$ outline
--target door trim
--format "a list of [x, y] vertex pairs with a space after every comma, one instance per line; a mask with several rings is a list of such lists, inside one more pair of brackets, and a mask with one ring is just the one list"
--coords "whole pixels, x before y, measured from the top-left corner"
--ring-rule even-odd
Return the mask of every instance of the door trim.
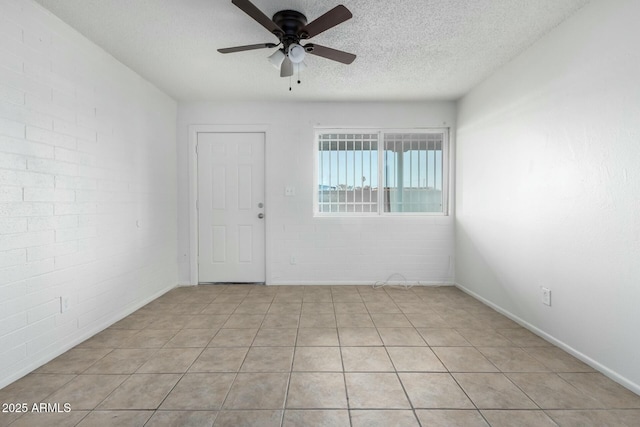
[[[198, 262], [198, 215], [196, 203], [197, 202], [198, 188], [197, 182], [198, 176], [197, 163], [197, 154], [196, 149], [199, 133], [263, 133], [265, 149], [264, 151], [265, 195], [265, 201], [266, 213], [268, 213], [269, 202], [268, 187], [268, 164], [267, 159], [268, 135], [269, 125], [244, 125], [240, 124], [236, 125], [189, 125], [188, 169], [189, 177], [189, 243], [190, 285], [198, 285], [199, 281]], [[271, 280], [270, 267], [270, 253], [269, 249], [270, 235], [269, 228], [270, 216], [266, 214], [265, 221], [265, 284], [269, 284]]]

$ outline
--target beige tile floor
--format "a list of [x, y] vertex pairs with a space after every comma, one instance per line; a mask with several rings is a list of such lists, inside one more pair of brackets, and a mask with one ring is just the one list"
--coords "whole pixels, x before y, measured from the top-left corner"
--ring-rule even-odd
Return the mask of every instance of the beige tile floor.
[[640, 397], [453, 287], [415, 287], [410, 289], [358, 287], [205, 285], [173, 290], [95, 336], [0, 391], [0, 402], [70, 403], [70, 413], [0, 414], [0, 426], [327, 426], [640, 426]]

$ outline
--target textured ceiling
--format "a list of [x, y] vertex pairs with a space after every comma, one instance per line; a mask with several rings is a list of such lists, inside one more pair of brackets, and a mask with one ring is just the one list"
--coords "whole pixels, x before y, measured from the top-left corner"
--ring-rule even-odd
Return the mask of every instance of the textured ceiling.
[[[341, 2], [355, 15], [352, 19], [312, 39], [316, 43], [358, 54], [354, 64], [346, 65], [308, 55], [308, 69], [300, 74], [302, 83], [289, 92], [289, 78], [283, 78], [265, 59], [274, 49], [257, 50], [224, 55], [217, 52], [217, 48], [266, 42], [277, 42], [276, 38], [227, 0], [35, 0], [125, 64], [177, 100], [311, 100], [324, 101], [347, 100], [453, 100], [458, 98], [590, 0], [346, 0]], [[341, 0], [252, 0], [269, 17], [279, 10], [292, 9], [303, 12], [310, 21], [337, 5]]]

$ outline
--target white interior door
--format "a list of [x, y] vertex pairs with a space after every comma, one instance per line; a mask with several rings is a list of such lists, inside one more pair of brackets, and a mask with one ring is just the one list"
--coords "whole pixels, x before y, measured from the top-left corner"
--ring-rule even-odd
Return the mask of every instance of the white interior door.
[[197, 142], [198, 174], [198, 216], [199, 260], [198, 264], [199, 282], [265, 282], [265, 231], [264, 208], [264, 133], [199, 133]]

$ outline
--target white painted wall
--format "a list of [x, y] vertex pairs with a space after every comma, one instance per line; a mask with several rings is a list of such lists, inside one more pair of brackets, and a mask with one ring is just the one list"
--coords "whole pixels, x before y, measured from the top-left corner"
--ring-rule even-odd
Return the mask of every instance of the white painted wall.
[[[594, 1], [464, 97], [459, 103], [457, 153], [456, 281], [462, 286], [555, 339], [581, 357], [635, 391], [640, 392], [640, 133], [640, 25], [640, 3], [636, 0]], [[542, 306], [540, 285], [552, 289], [552, 307]]]
[[[175, 149], [177, 105], [174, 101], [33, 2], [21, 0], [0, 1], [0, 388], [105, 327], [177, 284], [176, 180]], [[64, 314], [60, 314], [59, 296], [69, 297], [70, 308]]]
[[[178, 110], [178, 160], [180, 281], [190, 283], [189, 268], [190, 254], [189, 230], [188, 125], [227, 125], [232, 124], [267, 125], [266, 160], [267, 284], [316, 284], [373, 283], [397, 272], [412, 281], [449, 282], [453, 279], [453, 216], [341, 218], [313, 218], [314, 126], [337, 127], [454, 127], [455, 104], [451, 102], [419, 103], [180, 103]], [[285, 186], [295, 186], [296, 196], [284, 197]], [[291, 254], [297, 258], [297, 264], [290, 265]]]

